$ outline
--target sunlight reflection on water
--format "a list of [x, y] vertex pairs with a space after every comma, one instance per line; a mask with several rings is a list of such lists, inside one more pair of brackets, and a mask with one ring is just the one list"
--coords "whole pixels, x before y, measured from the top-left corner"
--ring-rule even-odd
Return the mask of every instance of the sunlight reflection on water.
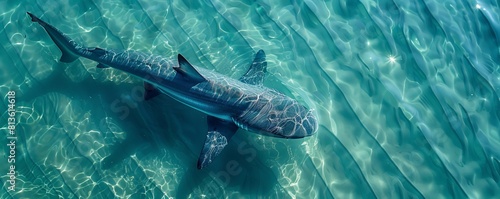
[[[497, 1], [427, 1], [423, 2], [399, 1], [256, 1], [117, 1], [31, 2], [5, 2], [0, 17], [4, 29], [0, 33], [2, 44], [0, 51], [0, 94], [16, 89], [18, 125], [17, 192], [1, 191], [0, 197], [30, 198], [77, 197], [108, 198], [118, 197], [221, 198], [249, 197], [290, 198], [380, 198], [423, 197], [490, 198], [499, 195], [500, 164], [499, 105], [500, 79], [498, 42], [500, 11]], [[213, 165], [201, 171], [196, 170], [196, 161], [205, 137], [207, 117], [164, 96], [148, 101], [140, 100], [142, 81], [130, 75], [113, 69], [98, 69], [95, 62], [81, 58], [70, 64], [58, 63], [61, 52], [41, 27], [30, 22], [27, 11], [32, 12], [56, 27], [80, 44], [111, 49], [129, 49], [175, 58], [179, 52], [193, 63], [238, 79], [248, 68], [256, 51], [263, 48], [267, 53], [268, 73], [264, 85], [292, 97], [314, 109], [321, 123], [318, 134], [310, 138], [295, 140], [278, 139], [239, 131]], [[6, 184], [7, 175], [3, 174], [0, 179]], [[8, 171], [7, 167], [1, 164], [0, 171]], [[2, 150], [0, 156], [7, 157], [7, 151]]]

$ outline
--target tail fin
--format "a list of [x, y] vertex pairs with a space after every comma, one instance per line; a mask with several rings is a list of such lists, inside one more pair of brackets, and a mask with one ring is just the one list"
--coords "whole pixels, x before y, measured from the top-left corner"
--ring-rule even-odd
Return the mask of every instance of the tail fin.
[[82, 47], [77, 44], [65, 34], [56, 28], [37, 17], [28, 11], [27, 14], [31, 17], [31, 21], [39, 23], [46, 31], [54, 42], [62, 52], [62, 55], [60, 59], [61, 62], [68, 63], [75, 61], [80, 55], [79, 51], [81, 51]]

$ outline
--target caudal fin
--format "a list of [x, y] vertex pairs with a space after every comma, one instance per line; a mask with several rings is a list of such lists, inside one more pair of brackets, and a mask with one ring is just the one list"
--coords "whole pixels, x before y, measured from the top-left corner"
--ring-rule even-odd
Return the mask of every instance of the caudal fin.
[[66, 35], [56, 28], [37, 17], [28, 11], [27, 14], [31, 17], [31, 21], [39, 24], [44, 28], [51, 38], [61, 51], [62, 55], [60, 59], [61, 62], [68, 63], [75, 61], [80, 55], [79, 56], [81, 50], [82, 52], [82, 47], [80, 46]]
[[26, 13], [31, 17], [31, 21], [33, 22], [37, 22], [41, 20], [40, 19], [31, 13], [29, 12]]

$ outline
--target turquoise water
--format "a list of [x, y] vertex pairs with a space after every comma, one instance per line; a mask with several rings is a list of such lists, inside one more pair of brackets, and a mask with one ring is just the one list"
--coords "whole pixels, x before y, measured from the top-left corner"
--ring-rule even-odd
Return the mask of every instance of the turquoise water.
[[[498, 1], [367, 1], [274, 1], [268, 0], [246, 1], [179, 1], [173, 0], [107, 1], [4, 1], [0, 2], [0, 42], [0, 92], [3, 96], [1, 124], [2, 131], [0, 175], [3, 186], [0, 198], [312, 198], [492, 198], [500, 196], [500, 9]], [[142, 100], [142, 82], [137, 78], [114, 69], [98, 69], [95, 62], [82, 58], [70, 64], [57, 62], [61, 53], [43, 29], [29, 20], [27, 10], [52, 24], [81, 44], [111, 49], [131, 49], [175, 58], [178, 52], [195, 64], [238, 79], [248, 68], [257, 49], [264, 49], [267, 55], [268, 71], [264, 85], [286, 94], [315, 109], [320, 125], [317, 134], [309, 138], [294, 140], [267, 137], [240, 130], [213, 164], [202, 170], [196, 170], [196, 162], [206, 135], [206, 116], [165, 96], [146, 101]], [[16, 134], [15, 151], [15, 190], [10, 192], [8, 123], [9, 91], [15, 91]]]

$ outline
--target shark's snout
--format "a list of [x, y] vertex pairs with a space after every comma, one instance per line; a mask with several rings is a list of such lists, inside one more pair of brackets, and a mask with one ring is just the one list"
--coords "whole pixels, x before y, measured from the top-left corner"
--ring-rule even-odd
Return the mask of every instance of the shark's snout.
[[313, 113], [314, 112], [296, 101], [284, 95], [268, 95], [273, 97], [268, 99], [266, 94], [259, 96], [259, 100], [253, 101], [247, 110], [234, 121], [241, 127], [246, 129], [256, 131], [263, 134], [276, 137], [287, 138], [300, 138], [313, 135], [317, 131], [318, 125], [317, 120]]
[[296, 104], [293, 111], [285, 110], [282, 115], [280, 120], [276, 124], [275, 129], [273, 133], [286, 138], [300, 138], [310, 136], [314, 134], [317, 130], [317, 120], [313, 113], [313, 111], [308, 109], [302, 105]]

